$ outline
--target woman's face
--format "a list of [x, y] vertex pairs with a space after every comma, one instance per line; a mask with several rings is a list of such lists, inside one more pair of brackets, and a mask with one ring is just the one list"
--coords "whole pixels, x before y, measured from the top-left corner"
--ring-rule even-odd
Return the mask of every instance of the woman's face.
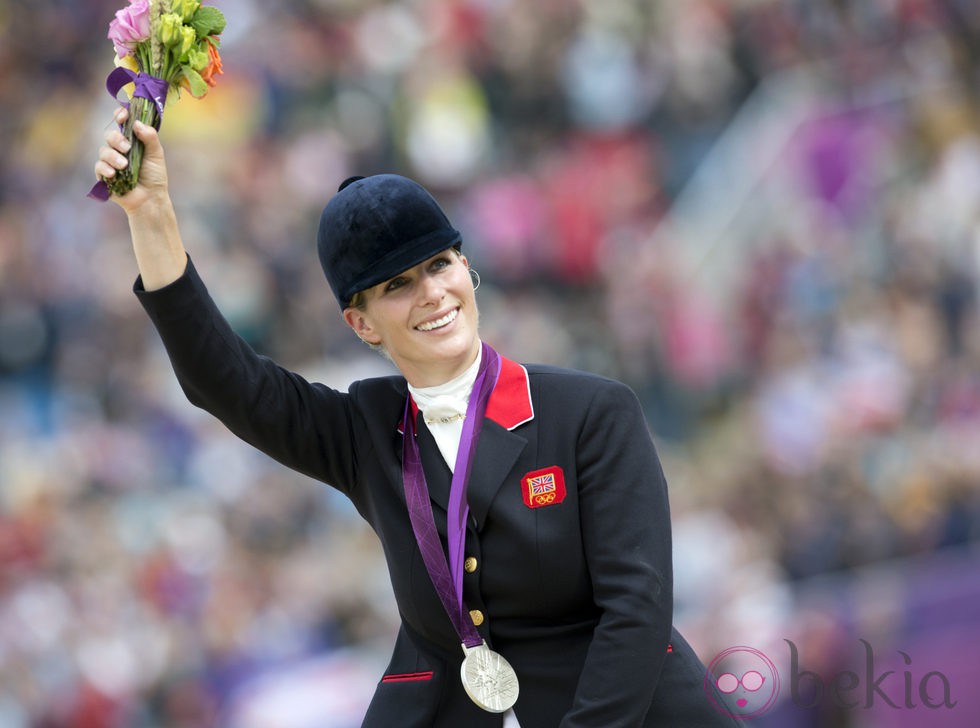
[[365, 306], [344, 309], [345, 322], [367, 343], [382, 346], [405, 377], [413, 386], [424, 387], [443, 383], [463, 372], [475, 359], [479, 351], [478, 316], [473, 286], [465, 257], [449, 248], [396, 276], [365, 291]]

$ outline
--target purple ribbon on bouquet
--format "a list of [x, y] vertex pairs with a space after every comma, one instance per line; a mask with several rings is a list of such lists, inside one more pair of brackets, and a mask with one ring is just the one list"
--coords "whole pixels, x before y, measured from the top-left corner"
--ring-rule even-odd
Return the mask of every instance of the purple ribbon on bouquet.
[[[169, 83], [165, 80], [145, 73], [139, 73], [123, 67], [116, 67], [106, 78], [106, 89], [111, 96], [118, 99], [119, 91], [129, 83], [134, 83], [135, 88], [132, 96], [145, 98], [153, 102], [158, 112], [157, 129], [162, 117], [169, 87]], [[129, 107], [128, 102], [122, 101], [123, 106]]]
[[[169, 84], [166, 80], [144, 73], [139, 73], [123, 67], [116, 67], [106, 78], [106, 89], [113, 98], [118, 100], [118, 95], [121, 89], [129, 83], [134, 83], [135, 87], [133, 97], [139, 96], [153, 102], [158, 112], [155, 127], [159, 128], [164, 111], [164, 107], [169, 89]], [[99, 180], [88, 193], [88, 197], [101, 201], [107, 201], [110, 195], [108, 187], [104, 180]], [[128, 108], [130, 103], [121, 100], [122, 105]]]
[[483, 641], [467, 613], [462, 594], [463, 554], [467, 519], [469, 511], [465, 493], [488, 400], [496, 384], [500, 370], [500, 358], [495, 350], [483, 342], [481, 364], [470, 395], [451, 483], [447, 519], [448, 566], [434, 521], [428, 490], [416, 440], [410, 397], [406, 401], [403, 423], [403, 484], [412, 527], [428, 573], [442, 604], [462, 643], [469, 647], [480, 645]]

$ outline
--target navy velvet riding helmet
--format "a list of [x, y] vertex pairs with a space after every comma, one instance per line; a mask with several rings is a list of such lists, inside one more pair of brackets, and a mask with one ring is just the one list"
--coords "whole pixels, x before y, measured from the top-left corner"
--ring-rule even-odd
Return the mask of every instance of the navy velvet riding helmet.
[[461, 246], [461, 234], [451, 224], [440, 206], [428, 191], [415, 181], [396, 174], [380, 174], [366, 177], [353, 177], [341, 184], [337, 194], [327, 203], [320, 217], [317, 239], [319, 259], [329, 284], [341, 308], [348, 307], [354, 294], [389, 279], [446, 249]]

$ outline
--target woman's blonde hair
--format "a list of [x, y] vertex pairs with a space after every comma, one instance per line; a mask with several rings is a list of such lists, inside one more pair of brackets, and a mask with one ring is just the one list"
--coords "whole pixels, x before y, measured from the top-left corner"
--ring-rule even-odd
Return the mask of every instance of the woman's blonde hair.
[[366, 307], [367, 303], [366, 298], [365, 291], [361, 290], [353, 294], [349, 303], [349, 307], [363, 311]]

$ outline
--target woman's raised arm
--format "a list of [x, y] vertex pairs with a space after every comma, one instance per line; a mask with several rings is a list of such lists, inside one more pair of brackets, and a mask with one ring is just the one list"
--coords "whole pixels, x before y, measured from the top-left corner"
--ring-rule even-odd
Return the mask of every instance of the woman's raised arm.
[[[156, 131], [150, 126], [136, 122], [134, 132], [145, 146], [139, 181], [135, 188], [123, 196], [113, 195], [110, 199], [124, 209], [128, 217], [135, 256], [145, 290], [154, 290], [164, 287], [181, 276], [186, 269], [187, 255], [180, 236], [176, 215], [168, 190], [167, 173], [163, 149]], [[129, 142], [115, 126], [105, 133], [105, 144], [99, 149], [99, 158], [95, 165], [95, 174], [101, 178], [110, 178], [127, 165], [126, 154]], [[121, 124], [125, 121], [128, 111], [120, 107], [114, 119]]]

